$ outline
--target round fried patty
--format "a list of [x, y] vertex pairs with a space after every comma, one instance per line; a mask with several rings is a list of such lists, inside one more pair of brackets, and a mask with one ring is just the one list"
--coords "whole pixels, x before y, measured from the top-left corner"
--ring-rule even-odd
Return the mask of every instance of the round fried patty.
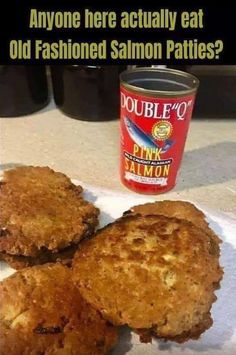
[[0, 351], [2, 355], [15, 355], [19, 354], [26, 355], [46, 354], [69, 355], [97, 355], [104, 354], [115, 345], [117, 337], [117, 330], [102, 318], [100, 314], [83, 300], [78, 291], [71, 280], [71, 269], [59, 264], [46, 264], [42, 266], [37, 266], [17, 272], [0, 283]]
[[84, 242], [76, 253], [73, 263], [73, 278], [84, 298], [101, 312], [105, 318], [117, 325], [126, 324], [135, 329], [142, 335], [143, 340], [152, 335], [181, 342], [191, 338], [196, 338], [212, 324], [210, 313], [211, 307], [216, 298], [214, 294], [215, 289], [218, 288], [222, 273], [219, 263], [217, 241], [208, 234], [188, 221], [158, 215], [152, 216], [145, 216], [136, 215], [123, 217], [97, 232], [94, 238]]
[[93, 233], [98, 223], [98, 218], [99, 210], [81, 197], [82, 187], [74, 185], [64, 174], [56, 172], [47, 167], [21, 167], [12, 170], [6, 171], [0, 187], [0, 252], [4, 252], [8, 254], [37, 257], [45, 249], [56, 252], [78, 242], [83, 238]]

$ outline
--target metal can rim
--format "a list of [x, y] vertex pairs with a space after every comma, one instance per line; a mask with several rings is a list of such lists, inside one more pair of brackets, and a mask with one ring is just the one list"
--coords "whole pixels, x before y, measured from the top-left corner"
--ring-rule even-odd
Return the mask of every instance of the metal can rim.
[[[133, 92], [143, 94], [148, 96], [157, 97], [179, 97], [196, 92], [199, 86], [199, 79], [193, 75], [189, 73], [183, 71], [170, 68], [164, 68], [144, 67], [140, 67], [136, 68], [128, 69], [119, 74], [120, 80], [120, 84], [122, 85]], [[186, 89], [175, 91], [154, 90], [142, 88], [128, 83], [128, 82], [122, 79], [122, 77], [126, 74], [133, 73], [137, 72], [153, 72], [168, 73], [183, 77], [192, 79], [192, 85], [193, 86], [188, 89]]]

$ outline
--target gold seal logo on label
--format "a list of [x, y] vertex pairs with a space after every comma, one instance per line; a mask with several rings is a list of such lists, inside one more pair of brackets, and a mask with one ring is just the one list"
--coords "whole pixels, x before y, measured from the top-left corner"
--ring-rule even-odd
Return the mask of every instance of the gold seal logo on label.
[[169, 121], [161, 121], [157, 123], [152, 127], [152, 136], [156, 139], [160, 140], [164, 140], [170, 137], [172, 133], [173, 130], [172, 125]]

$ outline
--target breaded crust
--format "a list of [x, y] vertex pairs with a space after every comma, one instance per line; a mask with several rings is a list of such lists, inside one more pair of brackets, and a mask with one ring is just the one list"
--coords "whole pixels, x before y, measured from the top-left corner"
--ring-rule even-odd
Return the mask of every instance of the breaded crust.
[[40, 256], [42, 250], [47, 249], [54, 252], [59, 251], [73, 244], [77, 243], [83, 238], [92, 234], [98, 223], [98, 218], [99, 210], [90, 203], [84, 200], [81, 195], [82, 190], [82, 186], [75, 186], [64, 174], [55, 172], [51, 169], [47, 167], [22, 167], [6, 171], [0, 187], [0, 251], [9, 254], [35, 257]]
[[123, 217], [96, 233], [95, 237], [88, 241], [84, 241], [76, 253], [73, 263], [73, 278], [84, 298], [97, 309], [101, 311], [104, 317], [117, 325], [126, 324], [135, 329], [141, 334], [141, 341], [150, 340], [150, 336], [154, 335], [161, 338], [182, 342], [192, 338], [196, 338], [213, 323], [210, 314], [211, 307], [216, 298], [214, 292], [219, 286], [219, 282], [222, 277], [222, 270], [219, 264], [218, 245], [214, 238], [188, 221], [159, 215], [149, 216], [132, 215]]
[[9, 264], [12, 268], [18, 270], [36, 265], [40, 265], [51, 262], [59, 262], [69, 267], [71, 266], [74, 255], [79, 245], [75, 244], [68, 247], [58, 252], [53, 253], [53, 252], [47, 250], [43, 251], [36, 257], [25, 256], [19, 255], [12, 255], [4, 253], [0, 253], [0, 260], [4, 261]]
[[47, 355], [51, 354], [64, 355], [87, 355], [104, 354], [115, 345], [117, 337], [117, 329], [104, 320], [99, 313], [85, 302], [82, 298], [71, 280], [71, 269], [65, 267], [60, 264], [46, 264], [25, 269], [14, 274], [0, 283], [0, 343], [1, 355], [34, 355], [42, 354]]

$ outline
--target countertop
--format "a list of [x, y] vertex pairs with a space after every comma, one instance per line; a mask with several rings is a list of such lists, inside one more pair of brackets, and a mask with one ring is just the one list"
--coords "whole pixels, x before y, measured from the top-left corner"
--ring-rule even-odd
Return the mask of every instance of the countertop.
[[[69, 118], [56, 109], [52, 101], [45, 109], [37, 113], [27, 116], [15, 118], [0, 118], [0, 154], [1, 170], [24, 164], [29, 165], [49, 166], [70, 176], [88, 184], [129, 194], [131, 193], [120, 183], [119, 176], [119, 121], [101, 122], [85, 122]], [[165, 194], [156, 196], [156, 199], [181, 199], [190, 200], [227, 213], [231, 215], [236, 215], [236, 119], [220, 120], [208, 119], [210, 120], [198, 119], [191, 122], [183, 160], [176, 187], [171, 191]]]

